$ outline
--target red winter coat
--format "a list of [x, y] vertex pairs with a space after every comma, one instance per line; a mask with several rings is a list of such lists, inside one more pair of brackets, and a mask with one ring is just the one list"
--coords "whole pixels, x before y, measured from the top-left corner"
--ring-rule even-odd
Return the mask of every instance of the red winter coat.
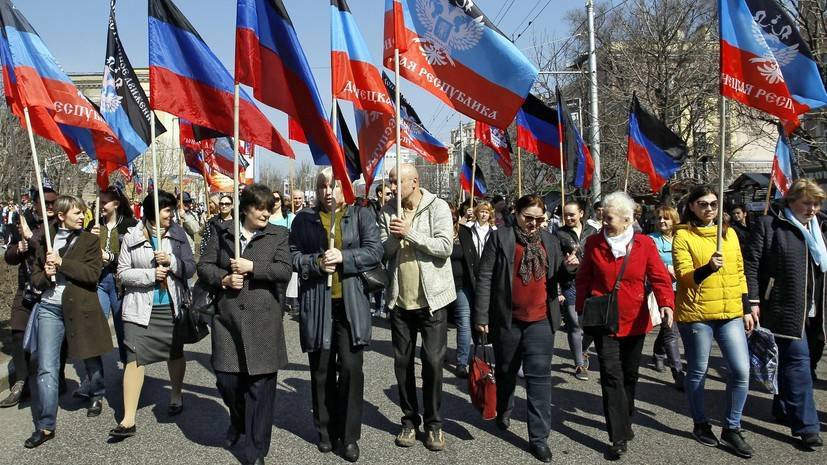
[[614, 336], [620, 337], [647, 334], [652, 328], [646, 298], [645, 281], [648, 280], [660, 307], [674, 308], [674, 297], [671, 278], [652, 239], [642, 234], [635, 234], [630, 254], [619, 259], [615, 259], [603, 233], [590, 236], [585, 244], [584, 255], [578, 270], [576, 280], [576, 311], [582, 314], [584, 302], [588, 297], [604, 295], [611, 292], [624, 259], [631, 260], [624, 271], [617, 297], [619, 317], [618, 333]]

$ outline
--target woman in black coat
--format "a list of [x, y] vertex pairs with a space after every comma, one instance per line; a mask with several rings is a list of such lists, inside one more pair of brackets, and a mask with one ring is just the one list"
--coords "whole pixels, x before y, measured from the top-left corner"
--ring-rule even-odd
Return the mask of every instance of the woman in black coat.
[[282, 319], [282, 310], [276, 295], [276, 283], [287, 283], [291, 274], [289, 260], [288, 235], [285, 229], [268, 223], [274, 200], [269, 188], [261, 184], [254, 184], [247, 187], [239, 197], [241, 258], [235, 260], [234, 227], [232, 221], [221, 224], [207, 246], [197, 268], [199, 278], [218, 291], [215, 298], [217, 310], [213, 323], [212, 340], [213, 349], [212, 363], [217, 379], [217, 386], [230, 412], [231, 425], [227, 433], [226, 447], [230, 448], [239, 443], [240, 455], [245, 463], [262, 464], [269, 450], [276, 389], [276, 372], [287, 365], [287, 354]]
[[820, 424], [813, 395], [813, 383], [810, 360], [811, 353], [810, 340], [825, 335], [824, 316], [826, 292], [827, 251], [823, 225], [817, 218], [820, 206], [827, 196], [820, 186], [811, 180], [800, 179], [795, 181], [784, 197], [778, 210], [761, 218], [753, 225], [744, 258], [744, 265], [752, 314], [760, 319], [761, 326], [773, 332], [779, 349], [779, 394], [774, 400], [773, 413], [777, 418], [786, 420], [791, 429], [792, 435], [800, 437], [804, 448], [821, 447]]
[[513, 408], [517, 373], [522, 363], [526, 383], [528, 410], [528, 429], [531, 452], [540, 461], [551, 462], [552, 454], [547, 443], [551, 425], [551, 365], [554, 342], [554, 332], [559, 328], [561, 318], [557, 284], [564, 279], [572, 279], [566, 267], [558, 238], [540, 227], [545, 220], [545, 204], [538, 195], [526, 195], [516, 202], [516, 227], [503, 227], [494, 232], [485, 246], [479, 266], [475, 297], [475, 323], [478, 331], [491, 335], [496, 361], [495, 373], [497, 390], [497, 424], [500, 429], [508, 429]]
[[[310, 367], [314, 422], [319, 434], [318, 450], [324, 453], [331, 451], [335, 442], [340, 439], [343, 447], [341, 454], [348, 461], [355, 462], [360, 455], [357, 442], [360, 438], [364, 381], [363, 366], [363, 350], [369, 344], [371, 336], [371, 310], [369, 298], [359, 274], [379, 267], [383, 252], [375, 217], [369, 208], [344, 205], [340, 187], [332, 188], [332, 170], [325, 168], [318, 174], [316, 182], [317, 207], [300, 211], [293, 221], [290, 232], [290, 245], [294, 270], [300, 275], [299, 288], [300, 329], [302, 350], [308, 353]], [[334, 248], [329, 248], [330, 212], [335, 208]], [[332, 274], [332, 284], [328, 287], [328, 277]]]

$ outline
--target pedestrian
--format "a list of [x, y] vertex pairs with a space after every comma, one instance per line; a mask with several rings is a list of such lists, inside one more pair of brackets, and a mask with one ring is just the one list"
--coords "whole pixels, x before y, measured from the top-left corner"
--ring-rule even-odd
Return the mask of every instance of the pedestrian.
[[23, 445], [27, 448], [34, 448], [55, 437], [59, 392], [58, 388], [61, 348], [65, 336], [68, 346], [68, 357], [82, 361], [89, 380], [89, 404], [86, 415], [92, 418], [101, 414], [104, 389], [104, 377], [102, 355], [112, 351], [111, 335], [95, 290], [102, 266], [101, 254], [97, 237], [83, 230], [85, 204], [79, 199], [69, 196], [59, 196], [55, 201], [53, 209], [58, 223], [51, 229], [52, 248], [47, 252], [45, 234], [38, 248], [32, 271], [32, 283], [43, 295], [33, 311], [38, 321], [36, 354], [38, 362], [36, 388], [31, 409], [35, 430]]
[[458, 377], [466, 379], [469, 374], [469, 365], [472, 359], [471, 348], [472, 342], [471, 319], [479, 260], [481, 254], [475, 244], [472, 229], [464, 225], [460, 219], [458, 209], [451, 207], [452, 217], [454, 224], [454, 238], [451, 259], [451, 266], [457, 299], [452, 304], [457, 332], [456, 339], [456, 372]]
[[243, 464], [263, 464], [270, 447], [278, 370], [287, 366], [287, 352], [282, 320], [283, 312], [277, 296], [277, 284], [286, 284], [290, 277], [290, 261], [287, 229], [269, 223], [269, 218], [274, 207], [274, 198], [268, 187], [262, 184], [251, 184], [239, 195], [240, 229], [240, 259], [235, 259], [234, 226], [232, 222], [221, 223], [198, 263], [198, 277], [217, 292], [214, 301], [217, 307], [212, 334], [212, 366], [216, 376], [216, 383], [230, 414], [230, 426], [226, 434], [225, 448], [238, 447]]
[[283, 205], [281, 193], [277, 190], [273, 190], [272, 193], [274, 199], [275, 205], [270, 217], [269, 222], [275, 225], [286, 227], [289, 231], [295, 215], [290, 211], [289, 207]]
[[[440, 410], [442, 397], [442, 369], [447, 347], [447, 306], [456, 299], [450, 260], [453, 244], [453, 233], [450, 209], [447, 203], [419, 186], [419, 175], [414, 165], [401, 164], [400, 173], [393, 169], [389, 175], [391, 190], [401, 198], [403, 212], [397, 211], [395, 198], [384, 206], [379, 222], [390, 281], [386, 294], [387, 304], [391, 310], [391, 330], [395, 370], [402, 413], [402, 427], [394, 442], [402, 448], [415, 445], [419, 425], [424, 422], [426, 433], [425, 447], [433, 451], [445, 450], [445, 441]], [[420, 417], [416, 391], [415, 367], [417, 336], [422, 333], [421, 361], [424, 416]]]
[[823, 446], [818, 415], [813, 395], [813, 383], [810, 367], [809, 337], [813, 332], [825, 332], [823, 315], [827, 296], [825, 278], [827, 270], [827, 248], [825, 248], [824, 223], [816, 217], [827, 195], [816, 182], [806, 179], [799, 179], [794, 182], [782, 199], [780, 205], [768, 215], [760, 218], [753, 227], [745, 254], [745, 267], [752, 315], [758, 320], [760, 315], [761, 326], [773, 332], [779, 349], [778, 382], [779, 394], [773, 401], [773, 415], [789, 425], [793, 437], [800, 437], [803, 447], [810, 450]]
[[[129, 229], [137, 224], [128, 200], [118, 188], [111, 186], [99, 194], [99, 200], [101, 204], [101, 217], [96, 225], [91, 228], [91, 232], [99, 237], [103, 266], [97, 289], [98, 297], [106, 319], [112, 314], [119, 352], [119, 359], [122, 364], [126, 365], [126, 349], [124, 345], [122, 310], [120, 294], [116, 278], [118, 261], [118, 256], [123, 239]], [[83, 396], [85, 392], [79, 389], [79, 394]]]
[[604, 415], [610, 443], [608, 456], [618, 458], [627, 452], [628, 442], [634, 438], [631, 418], [635, 412], [635, 396], [641, 357], [645, 336], [653, 328], [644, 288], [648, 281], [657, 298], [662, 318], [671, 325], [674, 301], [670, 277], [652, 240], [634, 229], [636, 203], [624, 192], [614, 192], [603, 199], [603, 227], [601, 233], [592, 236], [587, 240], [582, 261], [577, 272], [576, 284], [577, 310], [582, 315], [588, 298], [615, 293], [618, 326], [616, 332], [601, 328], [590, 327], [586, 330], [594, 336], [598, 356]]
[[[688, 194], [682, 217], [683, 223], [677, 228], [673, 242], [673, 262], [677, 283], [675, 316], [684, 346], [687, 363], [685, 389], [694, 424], [692, 436], [703, 445], [714, 447], [720, 443], [714, 434], [704, 409], [704, 386], [713, 338], [717, 342], [728, 368], [727, 375], [725, 414], [720, 442], [730, 447], [739, 457], [751, 458], [754, 450], [745, 440], [741, 428], [741, 418], [749, 388], [749, 357], [745, 330], [752, 330], [755, 322], [750, 312], [742, 256], [736, 233], [726, 224], [716, 224], [720, 200], [712, 188], [702, 185], [695, 188]], [[716, 249], [717, 229], [720, 225], [722, 232], [720, 251]]]
[[[123, 395], [124, 409], [123, 420], [109, 433], [111, 437], [124, 438], [136, 435], [136, 414], [147, 365], [164, 361], [167, 363], [171, 387], [167, 412], [168, 416], [176, 416], [183, 411], [182, 387], [186, 366], [183, 350], [181, 313], [188, 291], [188, 280], [195, 274], [195, 263], [186, 233], [182, 227], [171, 220], [176, 206], [175, 196], [160, 189], [157, 199], [159, 214], [156, 218], [154, 193], [150, 193], [143, 201], [144, 219], [128, 230], [122, 241], [118, 259], [117, 276], [123, 287], [122, 316], [124, 323], [124, 343], [127, 361], [123, 376]], [[156, 220], [160, 229], [160, 244], [156, 231]]]
[[299, 189], [294, 189], [292, 192], [292, 207], [295, 214], [302, 210], [305, 206], [305, 195], [303, 191]]
[[[579, 380], [588, 380], [588, 373], [589, 363], [587, 351], [593, 340], [591, 336], [583, 332], [576, 309], [576, 288], [574, 278], [561, 283], [561, 292], [564, 299], [564, 306], [562, 314], [566, 327], [568, 344], [575, 364], [574, 377]], [[564, 204], [563, 213], [563, 226], [557, 229], [556, 233], [565, 257], [573, 253], [579, 264], [583, 257], [583, 253], [587, 239], [593, 235], [597, 234], [598, 230], [583, 221], [585, 214], [585, 208], [581, 200], [571, 199]]]
[[[290, 244], [293, 267], [302, 277], [299, 296], [301, 347], [308, 355], [311, 374], [311, 386], [314, 424], [319, 435], [318, 450], [323, 453], [331, 452], [337, 442], [341, 444], [340, 455], [350, 462], [357, 462], [360, 453], [358, 442], [360, 438], [364, 389], [363, 354], [371, 339], [371, 316], [369, 296], [359, 275], [377, 268], [381, 262], [383, 251], [374, 213], [369, 207], [350, 206], [344, 203], [340, 183], [333, 187], [332, 170], [326, 167], [318, 173], [316, 181], [316, 207], [304, 209], [297, 215], [290, 233]], [[331, 217], [335, 218], [333, 247], [329, 248]], [[332, 274], [332, 284], [328, 287], [328, 278]]]
[[183, 192], [182, 197], [182, 201], [177, 211], [177, 221], [183, 228], [187, 235], [189, 244], [193, 249], [195, 237], [200, 228], [198, 216], [194, 209], [194, 202], [189, 192]]
[[221, 193], [217, 202], [218, 212], [207, 220], [204, 227], [199, 247], [199, 257], [204, 254], [206, 247], [213, 236], [217, 233], [217, 229], [224, 223], [231, 222], [233, 215], [233, 196], [225, 193]]
[[514, 392], [517, 382], [517, 373], [521, 366], [526, 382], [528, 433], [531, 453], [541, 462], [551, 462], [553, 456], [548, 444], [551, 427], [551, 365], [554, 346], [554, 332], [559, 328], [561, 319], [558, 286], [561, 281], [570, 279], [567, 266], [573, 271], [573, 265], [567, 265], [557, 237], [540, 227], [545, 218], [545, 204], [538, 195], [525, 195], [517, 201], [516, 227], [503, 226], [494, 233], [486, 245], [479, 264], [475, 298], [475, 328], [484, 335], [490, 335], [494, 350], [497, 400], [497, 425], [502, 431], [509, 428], [514, 406]]
[[598, 201], [593, 204], [592, 208], [593, 212], [593, 216], [586, 220], [587, 225], [588, 224], [597, 230], [601, 229], [603, 225], [602, 219], [603, 211], [603, 203], [600, 201]]
[[[661, 324], [653, 346], [653, 358], [656, 371], [661, 372], [665, 370], [667, 361], [673, 378], [675, 388], [679, 391], [684, 391], [685, 376], [678, 343], [679, 339], [679, 333], [676, 323], [673, 318], [673, 325], [666, 326], [665, 321]], [[654, 242], [660, 257], [671, 277], [673, 294], [676, 288], [676, 281], [672, 255], [674, 231], [679, 223], [679, 215], [675, 208], [667, 206], [660, 206], [654, 211], [657, 231], [649, 235]]]
[[[12, 301], [10, 322], [11, 336], [10, 347], [14, 369], [14, 378], [10, 385], [9, 395], [0, 402], [0, 408], [14, 407], [31, 393], [29, 374], [36, 372], [36, 366], [24, 349], [23, 343], [26, 327], [32, 311], [40, 297], [40, 292], [32, 285], [31, 276], [39, 245], [42, 240], [43, 230], [43, 216], [39, 199], [39, 192], [37, 192], [35, 209], [19, 210], [12, 220], [14, 226], [10, 232], [10, 243], [4, 253], [4, 259], [7, 265], [18, 267], [16, 291]], [[53, 204], [59, 195], [51, 188], [43, 188], [47, 214], [46, 216], [50, 224], [57, 222]], [[61, 352], [59, 376], [59, 393], [65, 392], [65, 382], [64, 367], [67, 354], [64, 342]]]
[[743, 252], [745, 252], [746, 247], [749, 236], [749, 222], [747, 208], [742, 204], [736, 204], [730, 211], [731, 225], [737, 236]]

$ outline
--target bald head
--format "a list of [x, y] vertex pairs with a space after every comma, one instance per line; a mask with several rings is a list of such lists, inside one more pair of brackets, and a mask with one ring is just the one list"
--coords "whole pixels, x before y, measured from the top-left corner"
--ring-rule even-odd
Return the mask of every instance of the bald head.
[[412, 195], [416, 198], [419, 194], [419, 182], [418, 171], [414, 165], [409, 163], [402, 163], [400, 166], [400, 172], [401, 176], [398, 176], [395, 168], [389, 173], [390, 188], [394, 195], [400, 195], [404, 204]]

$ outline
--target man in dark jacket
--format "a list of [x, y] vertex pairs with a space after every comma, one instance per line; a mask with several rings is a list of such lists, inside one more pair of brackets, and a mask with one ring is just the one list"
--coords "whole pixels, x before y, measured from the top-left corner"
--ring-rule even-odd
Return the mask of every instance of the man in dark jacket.
[[[592, 338], [584, 334], [575, 309], [575, 303], [576, 295], [574, 281], [561, 282], [561, 288], [562, 294], [565, 299], [562, 315], [565, 322], [568, 336], [568, 342], [575, 364], [575, 371], [574, 376], [579, 380], [588, 380], [588, 357], [586, 353], [592, 342]], [[584, 222], [585, 206], [580, 200], [570, 199], [565, 204], [563, 210], [563, 217], [564, 225], [557, 229], [556, 234], [560, 242], [563, 253], [566, 257], [573, 253], [575, 258], [570, 259], [572, 264], [579, 263], [583, 256], [583, 252], [587, 238], [599, 232], [595, 228]]]
[[[310, 365], [314, 423], [318, 431], [320, 440], [317, 446], [320, 452], [330, 452], [337, 441], [341, 440], [343, 457], [350, 462], [358, 461], [364, 384], [363, 363], [363, 350], [369, 344], [371, 336], [371, 318], [369, 298], [360, 274], [378, 268], [383, 252], [375, 217], [370, 208], [344, 205], [341, 188], [332, 186], [332, 170], [325, 168], [318, 174], [316, 185], [317, 207], [301, 210], [293, 221], [290, 234], [290, 245], [293, 267], [300, 275], [301, 283], [299, 296], [300, 316], [300, 338], [303, 351], [307, 352]], [[331, 216], [335, 222], [333, 247], [329, 247]]]

